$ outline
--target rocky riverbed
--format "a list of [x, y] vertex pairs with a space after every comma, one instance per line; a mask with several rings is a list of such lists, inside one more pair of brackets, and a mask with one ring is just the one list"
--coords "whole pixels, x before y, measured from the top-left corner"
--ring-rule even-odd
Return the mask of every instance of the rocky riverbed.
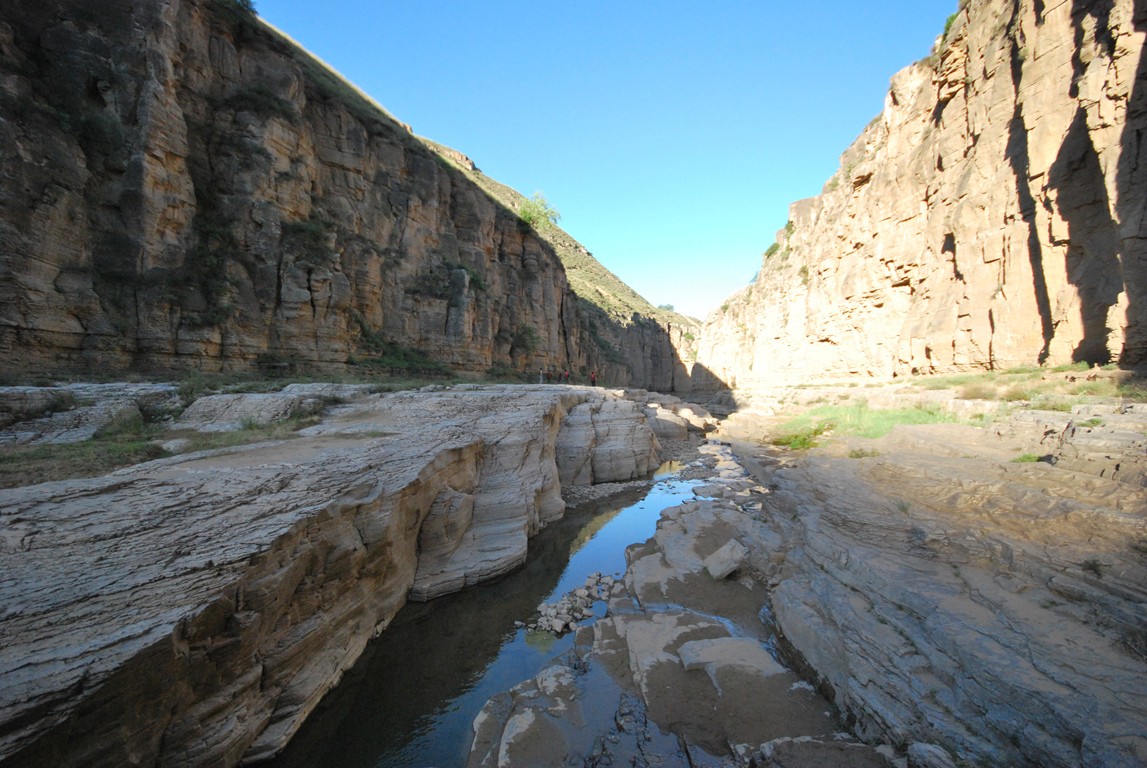
[[[577, 646], [549, 669], [491, 701], [476, 721], [471, 766], [581, 765], [926, 766], [978, 765], [1135, 766], [1147, 763], [1147, 722], [1140, 702], [1147, 683], [1147, 504], [1141, 471], [1147, 456], [1147, 407], [1114, 402], [1078, 406], [1075, 412], [1021, 410], [977, 428], [959, 424], [900, 426], [881, 440], [837, 439], [806, 453], [777, 448], [764, 441], [775, 418], [744, 413], [728, 421], [692, 471], [712, 475], [694, 502], [663, 510], [655, 537], [630, 548], [625, 579], [609, 588], [607, 617], [577, 629]], [[594, 593], [589, 584], [571, 599], [574, 610]], [[540, 624], [553, 622], [553, 606], [543, 606]]]
[[[539, 609], [535, 627], [574, 634], [574, 647], [543, 672], [490, 700], [475, 723], [470, 765], [948, 766], [952, 765], [1135, 766], [1147, 763], [1147, 726], [1140, 699], [1147, 686], [1147, 406], [1116, 401], [1079, 404], [1073, 412], [1021, 409], [966, 423], [901, 426], [879, 440], [837, 437], [808, 452], [777, 448], [766, 441], [783, 408], [742, 409], [717, 426], [703, 408], [660, 395], [574, 387], [437, 387], [392, 395], [314, 385], [258, 395], [212, 394], [182, 410], [175, 386], [101, 386], [105, 389], [22, 388], [4, 402], [3, 445], [87, 440], [128, 411], [184, 434], [308, 416], [291, 438], [192, 453], [160, 435], [156, 449], [175, 455], [99, 476], [0, 490], [0, 758], [8, 765], [229, 765], [274, 754], [404, 602], [456, 590], [516, 568], [534, 531], [563, 514], [566, 504], [635, 487], [661, 459], [677, 459], [682, 475], [699, 481], [695, 500], [663, 510], [655, 537], [629, 548], [625, 576], [599, 575]], [[991, 409], [960, 400], [960, 413]]]
[[[172, 428], [229, 429], [306, 410], [315, 422], [288, 438], [171, 456], [92, 478], [77, 478], [0, 490], [0, 754], [6, 765], [232, 765], [275, 753], [407, 599], [422, 600], [500, 575], [522, 563], [531, 534], [564, 513], [563, 488], [642, 479], [659, 465], [657, 431], [684, 438], [690, 429], [673, 409], [687, 413], [694, 431], [704, 431], [707, 418], [670, 397], [581, 387], [458, 385], [391, 394], [342, 392], [346, 403], [325, 409], [321, 391], [207, 395], [168, 419]], [[174, 387], [109, 388], [120, 404], [106, 409], [89, 388], [59, 409], [32, 402], [62, 403], [67, 388], [31, 393], [20, 387], [9, 401], [8, 443], [80, 439], [73, 425], [151, 408], [153, 398], [172, 398]], [[181, 449], [159, 437], [159, 453]]]

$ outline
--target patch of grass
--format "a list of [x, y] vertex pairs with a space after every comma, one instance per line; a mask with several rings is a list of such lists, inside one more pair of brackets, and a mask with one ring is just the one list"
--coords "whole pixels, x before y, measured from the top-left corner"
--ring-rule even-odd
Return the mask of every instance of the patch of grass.
[[79, 443], [0, 447], [0, 488], [10, 488], [65, 479], [99, 476], [117, 469], [172, 455], [163, 449], [161, 442], [183, 438], [189, 442], [178, 452], [183, 453], [291, 438], [299, 429], [318, 423], [320, 417], [313, 415], [298, 416], [268, 425], [245, 422], [242, 429], [229, 432], [203, 433], [187, 430], [167, 430], [162, 425], [150, 423], [137, 413], [127, 415], [108, 424], [90, 440]]
[[790, 436], [808, 433], [814, 438], [831, 430], [837, 434], [870, 438], [877, 438], [888, 434], [896, 425], [907, 424], [952, 423], [957, 420], [954, 416], [934, 408], [870, 409], [864, 400], [850, 403], [817, 407], [782, 424], [779, 429], [782, 436]]
[[219, 432], [205, 433], [182, 431], [173, 431], [166, 434], [165, 439], [174, 439], [181, 438], [189, 441], [188, 445], [179, 452], [187, 453], [205, 450], [238, 446], [273, 440], [282, 440], [294, 437], [299, 430], [318, 423], [321, 417], [315, 415], [302, 415], [269, 424], [262, 424], [252, 421], [243, 421], [241, 429], [228, 432]]
[[1092, 417], [1080, 423], [1078, 426], [1087, 428], [1091, 428], [1101, 426], [1104, 424], [1104, 419], [1096, 417]]
[[1045, 410], [1071, 413], [1073, 406], [1078, 402], [1074, 399], [1058, 397], [1054, 395], [1044, 394], [1039, 394], [1032, 398], [1030, 403], [1030, 407], [1037, 410]]
[[11, 488], [70, 478], [98, 476], [119, 468], [151, 460], [166, 455], [160, 446], [146, 438], [126, 441], [95, 440], [72, 444], [60, 444], [0, 449], [0, 488]]
[[1102, 569], [1103, 565], [1097, 558], [1089, 558], [1079, 565], [1082, 570], [1092, 573], [1098, 578], [1102, 578], [1103, 574]]
[[1037, 392], [1033, 388], [1017, 385], [1013, 385], [1004, 390], [1000, 397], [1003, 400], [1008, 402], [1025, 401], [1031, 401]]
[[391, 342], [384, 342], [375, 349], [377, 354], [357, 360], [355, 364], [364, 369], [384, 369], [390, 371], [404, 371], [430, 376], [445, 376], [451, 373], [450, 368], [444, 364], [431, 358], [422, 351]]
[[1117, 385], [1118, 395], [1125, 400], [1136, 402], [1147, 402], [1147, 382], [1137, 381], [1131, 382], [1124, 382]]
[[855, 459], [868, 458], [879, 456], [880, 452], [876, 450], [862, 449], [851, 449], [848, 456]]
[[1041, 456], [1030, 453], [1025, 453], [1011, 460], [1014, 463], [1036, 463], [1041, 460]]
[[996, 400], [997, 390], [990, 382], [980, 381], [973, 381], [962, 385], [956, 390], [956, 395], [959, 399], [974, 400]]
[[792, 432], [782, 433], [771, 440], [772, 444], [798, 450], [802, 450], [814, 447], [818, 444], [816, 438], [832, 427], [831, 423], [825, 423]]

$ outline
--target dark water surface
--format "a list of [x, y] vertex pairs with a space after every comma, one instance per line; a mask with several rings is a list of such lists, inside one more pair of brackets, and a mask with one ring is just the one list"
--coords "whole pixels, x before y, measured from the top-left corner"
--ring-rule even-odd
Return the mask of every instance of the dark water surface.
[[533, 622], [538, 603], [551, 601], [582, 585], [593, 572], [620, 576], [625, 570], [624, 548], [652, 537], [661, 510], [691, 498], [695, 481], [679, 481], [668, 464], [657, 473], [654, 487], [626, 493], [603, 502], [571, 509], [562, 520], [551, 524], [530, 541], [528, 560], [520, 569], [496, 581], [422, 604], [412, 603], [403, 608], [387, 630], [371, 644], [335, 690], [329, 693], [280, 757], [266, 764], [275, 768], [452, 768], [466, 765], [474, 718], [490, 697], [534, 676], [554, 658], [572, 646], [572, 633], [560, 638], [515, 627], [515, 621]]

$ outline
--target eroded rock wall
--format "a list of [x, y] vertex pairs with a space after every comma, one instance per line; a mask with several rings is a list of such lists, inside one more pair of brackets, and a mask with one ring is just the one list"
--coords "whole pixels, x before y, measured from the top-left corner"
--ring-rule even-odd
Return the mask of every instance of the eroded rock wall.
[[[293, 44], [240, 10], [234, 0], [113, 0], [97, 8], [79, 0], [17, 1], [0, 12], [0, 258], [0, 354], [12, 370], [55, 372], [100, 369], [203, 370], [292, 366], [336, 370], [401, 345], [459, 369], [589, 370], [607, 364], [607, 354], [589, 339], [589, 330], [554, 249], [516, 215], [481, 189], [454, 164]], [[641, 356], [611, 372], [612, 384], [654, 387], [673, 381], [673, 349], [667, 357]], [[626, 355], [647, 345], [622, 343]]]
[[574, 440], [592, 462], [596, 481], [633, 478], [639, 467], [655, 466], [657, 443], [640, 406], [600, 389], [553, 387], [468, 388], [377, 396], [346, 406], [294, 439], [176, 457], [129, 468], [108, 475], [0, 491], [0, 760], [6, 766], [230, 765], [275, 754], [409, 597], [423, 599], [503, 574], [523, 562], [530, 535], [565, 511], [558, 476], [566, 470], [556, 448], [568, 414], [590, 430]]
[[1147, 80], [1142, 53], [1147, 10], [1130, 0], [1043, 2], [1039, 0], [974, 0], [964, 3], [932, 57], [894, 75], [883, 111], [841, 157], [841, 168], [818, 197], [793, 204], [789, 224], [764, 258], [758, 279], [707, 320], [698, 361], [721, 379], [740, 388], [857, 375], [885, 378], [905, 374], [1075, 362], [1140, 364], [1147, 361], [1147, 250], [1142, 232], [1147, 192], [1141, 135], [1147, 124]]

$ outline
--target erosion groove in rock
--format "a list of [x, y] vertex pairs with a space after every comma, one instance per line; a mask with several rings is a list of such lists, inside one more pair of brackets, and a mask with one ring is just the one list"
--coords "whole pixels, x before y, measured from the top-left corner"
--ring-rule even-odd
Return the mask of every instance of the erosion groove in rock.
[[555, 452], [567, 416], [588, 405], [592, 414], [581, 448], [594, 465], [591, 481], [629, 479], [656, 463], [656, 441], [643, 413], [645, 405], [599, 389], [564, 387], [470, 387], [373, 396], [340, 407], [296, 438], [158, 460], [92, 479], [63, 481], [0, 491], [0, 759], [7, 765], [230, 765], [274, 754], [407, 599], [432, 597], [503, 573], [523, 561], [529, 535], [565, 511], [558, 479], [563, 467]]
[[[610, 384], [689, 390], [689, 376], [676, 347], [690, 344], [679, 326], [691, 321], [641, 307], [621, 318], [578, 301], [554, 245], [480, 185], [452, 151], [424, 141], [285, 37], [227, 3], [204, 0], [115, 1], [96, 15], [85, 0], [48, 0], [43, 4], [7, 3], [0, 15], [0, 199], [0, 351], [13, 371], [70, 372], [90, 369], [201, 370], [283, 368], [341, 370], [349, 365], [393, 365], [404, 348], [461, 371], [571, 369], [583, 380], [592, 369]], [[577, 243], [563, 249], [594, 261]]]
[[979, 0], [962, 4], [933, 56], [894, 75], [883, 110], [841, 157], [840, 168], [818, 196], [792, 205], [789, 225], [765, 255], [758, 278], [705, 322], [698, 362], [739, 389], [853, 375], [872, 377], [1069, 362], [1142, 364], [1147, 361], [1147, 248], [1143, 233], [1147, 180], [1140, 136], [1147, 124], [1143, 47], [1146, 20], [1137, 2], [1042, 2], [1038, 0]]

